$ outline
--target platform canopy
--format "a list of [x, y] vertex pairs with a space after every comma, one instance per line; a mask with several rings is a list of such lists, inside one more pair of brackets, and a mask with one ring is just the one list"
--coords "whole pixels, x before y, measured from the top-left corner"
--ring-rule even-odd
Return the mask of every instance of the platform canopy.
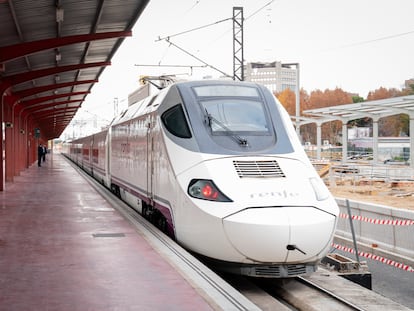
[[[320, 158], [321, 142], [321, 134], [320, 127], [323, 123], [338, 120], [342, 122], [342, 136], [343, 154], [342, 156], [343, 162], [346, 162], [347, 154], [347, 123], [353, 120], [368, 117], [373, 119], [373, 154], [374, 162], [378, 162], [378, 122], [380, 118], [386, 117], [399, 114], [408, 114], [410, 121], [410, 153], [414, 148], [414, 95], [407, 96], [396, 97], [385, 99], [368, 101], [357, 103], [319, 108], [306, 110], [302, 113], [307, 117], [302, 117], [299, 124], [302, 125], [309, 123], [316, 123], [318, 127], [317, 142], [318, 157]], [[414, 158], [410, 156], [410, 164], [414, 168]]]
[[[0, 0], [0, 93], [4, 110], [2, 121], [19, 127], [23, 131], [24, 125], [15, 123], [29, 121], [41, 134], [43, 139], [48, 140], [59, 136], [72, 119], [106, 66], [110, 65], [111, 59], [125, 38], [132, 35], [131, 30], [146, 6], [149, 0], [103, 0], [93, 1], [87, 0], [65, 1], [61, 0], [49, 1], [42, 0], [28, 1]], [[23, 120], [11, 120], [17, 114], [24, 115]]]
[[414, 95], [396, 97], [385, 99], [368, 101], [357, 103], [313, 109], [306, 110], [302, 113], [308, 115], [325, 118], [326, 121], [333, 120], [353, 120], [365, 117], [379, 118], [403, 113], [409, 115], [414, 113]]
[[143, 12], [150, 0], [33, 0], [0, 0], [0, 97], [1, 101], [0, 118], [2, 127], [3, 141], [0, 145], [0, 154], [3, 154], [3, 161], [0, 165], [0, 192], [7, 181], [13, 181], [13, 177], [32, 164], [37, 157], [37, 146], [59, 137], [69, 124], [106, 67], [111, 64], [111, 60], [125, 38], [132, 35], [132, 28]]

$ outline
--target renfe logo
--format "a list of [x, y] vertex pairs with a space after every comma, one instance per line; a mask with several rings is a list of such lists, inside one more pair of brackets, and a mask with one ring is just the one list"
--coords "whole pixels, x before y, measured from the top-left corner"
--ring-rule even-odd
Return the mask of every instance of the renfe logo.
[[250, 194], [250, 198], [252, 199], [259, 198], [266, 198], [270, 197], [281, 198], [290, 198], [299, 196], [299, 193], [297, 192], [289, 192], [285, 190], [281, 191], [274, 191], [268, 192], [254, 193]]

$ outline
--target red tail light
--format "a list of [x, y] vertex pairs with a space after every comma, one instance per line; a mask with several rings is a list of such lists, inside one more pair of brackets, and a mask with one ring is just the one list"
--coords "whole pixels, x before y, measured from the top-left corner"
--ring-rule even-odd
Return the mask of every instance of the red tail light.
[[193, 179], [190, 183], [188, 189], [188, 194], [192, 197], [206, 200], [224, 202], [232, 202], [232, 200], [227, 197], [217, 188], [213, 181], [209, 180], [205, 180]]

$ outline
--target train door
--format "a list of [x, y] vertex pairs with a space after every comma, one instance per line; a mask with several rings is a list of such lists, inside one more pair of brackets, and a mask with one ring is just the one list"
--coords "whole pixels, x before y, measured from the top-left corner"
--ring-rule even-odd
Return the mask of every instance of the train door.
[[154, 199], [153, 193], [154, 171], [154, 158], [153, 160], [154, 152], [154, 141], [152, 129], [152, 124], [151, 119], [148, 119], [147, 128], [147, 166], [146, 164], [147, 170], [147, 193], [150, 205], [153, 206], [153, 197]]
[[94, 140], [95, 136], [93, 135], [89, 144], [89, 157], [90, 173], [93, 177], [94, 176], [94, 172], [93, 155], [93, 148]]
[[105, 154], [105, 172], [106, 174], [105, 179], [105, 183], [107, 187], [111, 187], [111, 153], [112, 147], [111, 149], [112, 141], [111, 143], [112, 135], [112, 127], [110, 126], [107, 133], [105, 140], [105, 149], [106, 147]]

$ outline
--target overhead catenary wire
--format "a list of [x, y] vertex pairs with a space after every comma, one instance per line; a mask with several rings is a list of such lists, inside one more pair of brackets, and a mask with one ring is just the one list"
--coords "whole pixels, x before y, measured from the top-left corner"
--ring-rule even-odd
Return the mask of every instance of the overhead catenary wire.
[[[194, 65], [176, 64], [161, 64], [161, 60], [158, 64], [136, 64], [133, 66], [142, 67], [157, 67], [176, 68], [189, 68], [191, 71], [191, 76], [194, 68], [205, 68], [208, 66], [206, 65]], [[176, 73], [175, 75], [177, 75]]]
[[[248, 16], [249, 17], [244, 18], [244, 22], [246, 21], [264, 9], [273, 3], [276, 0], [271, 0], [263, 6], [256, 10], [255, 12]], [[231, 28], [229, 28], [220, 35], [215, 39], [208, 44], [208, 46], [211, 46], [211, 43], [215, 42], [222, 38], [222, 37], [228, 33], [233, 29]]]
[[209, 67], [223, 74], [223, 75], [231, 78], [232, 76], [219, 69], [214, 66], [207, 63], [196, 56], [192, 54], [184, 49], [173, 43], [168, 39], [170, 38], [165, 38], [165, 40], [173, 46], [190, 56], [194, 58], [202, 63], [208, 67]]
[[249, 16], [244, 19], [247, 20], [255, 15], [264, 9], [268, 6], [272, 4], [275, 0], [272, 0], [270, 1], [260, 8], [258, 9], [250, 15]]
[[345, 48], [352, 47], [356, 46], [363, 45], [380, 41], [388, 40], [391, 39], [407, 35], [414, 34], [414, 30], [406, 32], [392, 35], [390, 35], [374, 39], [363, 41], [358, 42], [346, 45], [340, 46], [337, 48]]
[[191, 67], [200, 68], [204, 68], [208, 66], [206, 65], [186, 65], [178, 64], [180, 65], [170, 64], [135, 64], [135, 66], [142, 67], [168, 67], [185, 68], [193, 68]]
[[171, 45], [168, 45], [165, 50], [163, 54], [158, 63], [158, 64], [162, 64], [161, 63], [167, 54], [168, 51]]
[[195, 4], [190, 7], [184, 14], [185, 15], [192, 11], [200, 2], [202, 0], [197, 0]]
[[192, 32], [198, 30], [212, 26], [229, 20], [232, 20], [232, 18], [225, 18], [227, 19], [220, 20], [213, 23], [208, 24], [203, 26], [201, 26], [188, 30], [178, 33], [164, 37], [160, 37], [156, 40], [155, 40], [156, 42], [164, 40], [177, 36]]
[[[202, 63], [206, 66], [211, 68], [219, 72], [227, 77], [232, 77], [232, 76], [219, 69], [214, 66], [207, 63], [188, 51], [174, 43], [170, 40], [171, 38], [199, 30], [219, 24], [233, 19], [233, 17], [230, 17], [205, 25], [194, 28], [164, 37], [159, 37], [155, 42], [163, 41], [164, 40], [168, 42], [170, 47], [172, 45], [181, 51], [194, 58]], [[264, 5], [258, 9], [245, 19], [246, 20], [252, 17], [273, 3], [276, 0], [271, 0]], [[197, 1], [190, 10], [191, 10], [200, 2]], [[161, 66], [162, 58], [157, 65]], [[165, 54], [163, 57], [164, 58]]]
[[[178, 33], [171, 35], [163, 37], [158, 37], [158, 39], [154, 41], [156, 41], [156, 42], [164, 40], [167, 38], [171, 38], [177, 36], [195, 31], [212, 26], [216, 25], [223, 22], [234, 19], [231, 16], [230, 18], [226, 18], [209, 24], [201, 26], [191, 29]], [[276, 0], [272, 0], [267, 3], [258, 9], [250, 15], [249, 16], [245, 18], [245, 21], [249, 19], [267, 7], [272, 4]], [[193, 9], [199, 2], [198, 0], [197, 3], [190, 9]], [[231, 29], [226, 31], [226, 33], [230, 31]], [[220, 37], [222, 36], [221, 34]]]

